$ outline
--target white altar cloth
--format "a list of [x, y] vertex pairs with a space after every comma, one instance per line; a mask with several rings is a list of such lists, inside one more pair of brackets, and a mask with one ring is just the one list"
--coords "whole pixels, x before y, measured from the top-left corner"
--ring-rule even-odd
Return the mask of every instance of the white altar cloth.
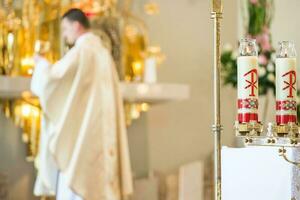
[[[258, 147], [236, 148], [231, 148], [223, 147], [222, 152], [222, 199], [225, 200], [289, 200], [300, 200], [300, 197], [296, 197], [292, 195], [293, 166], [280, 157], [278, 153], [278, 147]], [[287, 149], [288, 154], [292, 157], [292, 149]]]

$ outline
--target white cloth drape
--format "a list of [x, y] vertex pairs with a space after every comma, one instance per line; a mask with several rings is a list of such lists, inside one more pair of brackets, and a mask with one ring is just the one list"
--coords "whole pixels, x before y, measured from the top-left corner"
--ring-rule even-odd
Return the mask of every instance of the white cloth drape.
[[67, 186], [86, 200], [116, 200], [123, 199], [132, 193], [132, 180], [127, 139], [122, 100], [119, 89], [119, 81], [109, 51], [103, 47], [99, 38], [91, 33], [86, 33], [77, 40], [75, 45], [62, 59], [52, 66], [45, 64], [45, 59], [37, 58], [37, 64], [32, 83], [32, 91], [39, 97], [43, 113], [42, 141], [38, 158], [39, 170], [35, 188], [35, 194], [40, 195], [47, 193], [54, 194], [55, 182], [54, 175], [58, 169], [63, 173]]
[[[294, 166], [293, 167], [292, 185], [292, 196], [291, 200], [300, 200], [300, 170], [298, 166]], [[293, 149], [293, 160], [297, 162], [300, 162], [300, 148], [298, 147]]]
[[[278, 151], [278, 147], [258, 147], [236, 148], [230, 148], [222, 147], [222, 199], [225, 200], [291, 200], [292, 176], [292, 165], [279, 156]], [[287, 149], [288, 155], [291, 155], [291, 149]]]

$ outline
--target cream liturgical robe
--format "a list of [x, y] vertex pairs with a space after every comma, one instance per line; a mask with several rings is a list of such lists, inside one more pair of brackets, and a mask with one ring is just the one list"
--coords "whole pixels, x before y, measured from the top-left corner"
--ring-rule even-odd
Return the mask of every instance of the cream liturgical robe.
[[122, 200], [132, 193], [132, 178], [122, 100], [119, 88], [119, 80], [109, 51], [103, 47], [100, 38], [91, 33], [86, 33], [77, 40], [75, 45], [62, 59], [52, 66], [48, 65], [46, 60], [40, 57], [36, 58], [37, 63], [32, 82], [32, 91], [39, 97], [43, 113], [41, 141], [40, 151], [37, 159], [38, 175], [35, 186], [35, 195], [55, 195], [57, 180], [57, 169], [64, 175], [67, 184], [72, 191], [80, 196], [85, 200]]

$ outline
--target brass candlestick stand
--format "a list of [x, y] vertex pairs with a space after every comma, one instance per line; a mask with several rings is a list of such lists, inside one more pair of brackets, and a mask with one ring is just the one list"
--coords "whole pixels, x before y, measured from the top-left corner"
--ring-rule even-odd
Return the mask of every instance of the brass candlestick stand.
[[214, 75], [213, 84], [214, 92], [213, 90], [214, 102], [214, 123], [212, 127], [212, 131], [214, 135], [214, 192], [215, 200], [221, 200], [221, 143], [221, 135], [222, 129], [220, 113], [220, 72], [221, 68], [220, 55], [220, 28], [220, 23], [222, 16], [222, 0], [212, 0], [212, 8], [211, 17], [214, 23], [214, 69], [213, 71]]

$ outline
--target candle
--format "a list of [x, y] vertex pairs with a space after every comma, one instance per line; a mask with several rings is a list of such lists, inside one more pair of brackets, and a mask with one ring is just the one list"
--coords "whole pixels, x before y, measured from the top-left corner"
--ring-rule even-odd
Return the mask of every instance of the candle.
[[157, 80], [157, 74], [156, 65], [156, 61], [155, 57], [149, 57], [151, 58], [147, 58], [145, 62], [144, 80], [144, 82], [149, 83], [155, 83]]
[[296, 55], [294, 45], [292, 42], [285, 41], [279, 43], [279, 47], [277, 51], [276, 66], [276, 121], [278, 125], [284, 125], [290, 122], [295, 123], [297, 122], [297, 104], [296, 99], [297, 95], [297, 91], [296, 86], [297, 88], [296, 80], [297, 82], [296, 69]]
[[237, 104], [238, 108], [238, 119], [239, 123], [247, 123], [253, 121], [258, 122], [258, 63], [257, 50], [255, 40], [247, 39], [243, 39], [240, 43], [240, 55], [237, 61], [238, 80], [237, 78], [238, 92], [237, 94], [238, 98]]

